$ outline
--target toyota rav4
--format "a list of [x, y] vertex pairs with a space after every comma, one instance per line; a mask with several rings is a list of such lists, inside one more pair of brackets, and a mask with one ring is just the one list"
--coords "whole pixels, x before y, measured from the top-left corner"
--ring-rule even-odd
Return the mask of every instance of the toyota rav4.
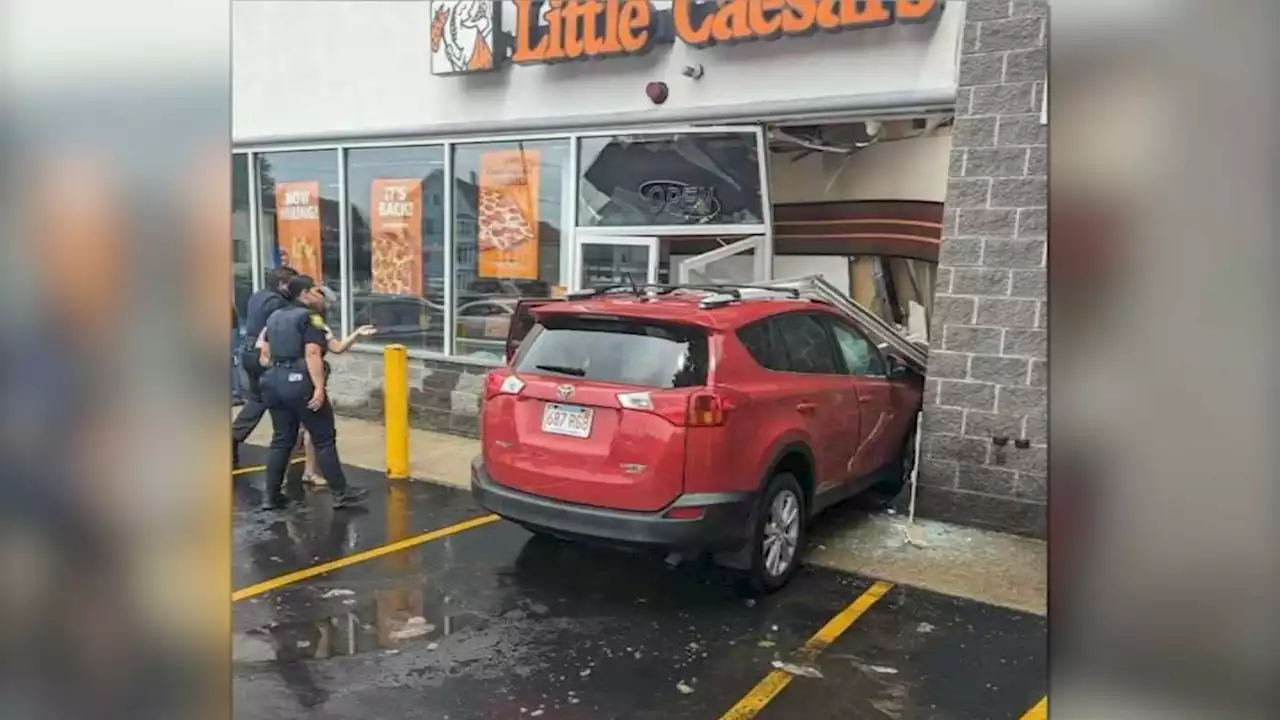
[[512, 325], [507, 365], [487, 374], [481, 413], [482, 454], [472, 463], [472, 492], [481, 506], [538, 534], [654, 547], [684, 554], [712, 553], [719, 563], [744, 572], [757, 591], [770, 592], [786, 584], [797, 568], [811, 517], [834, 503], [859, 495], [882, 506], [901, 491], [913, 458], [913, 439], [924, 379], [897, 356], [885, 353], [847, 316], [823, 302], [791, 296], [721, 287], [700, 289], [667, 287], [589, 292], [560, 301], [522, 302]]

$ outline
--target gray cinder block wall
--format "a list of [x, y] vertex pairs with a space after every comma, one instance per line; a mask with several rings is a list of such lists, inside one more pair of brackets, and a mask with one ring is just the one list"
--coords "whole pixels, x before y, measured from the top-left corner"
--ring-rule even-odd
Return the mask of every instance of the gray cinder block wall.
[[[436, 360], [417, 359], [410, 357], [409, 361], [410, 423], [413, 427], [471, 437], [479, 437], [478, 416], [484, 376], [492, 367]], [[328, 388], [330, 400], [339, 414], [375, 420], [383, 419], [383, 357], [379, 354], [352, 352], [344, 355], [329, 357], [333, 370]]]
[[[1042, 124], [1040, 112], [1047, 74], [1047, 0], [968, 0], [960, 65], [960, 84], [931, 333], [932, 343], [925, 398], [923, 443], [917, 511], [926, 516], [1041, 537], [1046, 535], [1047, 461], [1047, 125]], [[1027, 449], [1016, 448], [1016, 439], [1029, 439]], [[995, 436], [1009, 439], [1003, 447], [992, 442]]]

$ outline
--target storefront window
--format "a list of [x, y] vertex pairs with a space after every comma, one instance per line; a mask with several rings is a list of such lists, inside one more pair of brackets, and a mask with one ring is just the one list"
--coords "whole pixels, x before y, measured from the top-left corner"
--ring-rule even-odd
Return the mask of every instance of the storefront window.
[[622, 135], [581, 139], [580, 152], [582, 173], [579, 184], [579, 226], [593, 227], [689, 226], [732, 224], [757, 224], [763, 222], [759, 161], [756, 137], [753, 133], [728, 133], [724, 134]]
[[241, 319], [245, 317], [248, 298], [253, 293], [252, 261], [250, 215], [250, 190], [248, 160], [247, 155], [235, 154], [232, 160], [233, 198], [232, 218], [234, 302]]
[[371, 323], [379, 332], [368, 340], [383, 343], [399, 343], [411, 348], [444, 352], [445, 259], [444, 254], [444, 148], [426, 147], [354, 149], [347, 152], [347, 178], [351, 248], [352, 327]]
[[[264, 256], [263, 267], [268, 268], [286, 264], [341, 294], [338, 179], [336, 151], [269, 152], [258, 156], [261, 216], [259, 228]], [[326, 320], [336, 333], [340, 330], [341, 306], [328, 308]]]
[[564, 180], [569, 154], [568, 140], [456, 145], [454, 158], [455, 348], [455, 355], [502, 359], [509, 320], [519, 297], [547, 297], [559, 283]]

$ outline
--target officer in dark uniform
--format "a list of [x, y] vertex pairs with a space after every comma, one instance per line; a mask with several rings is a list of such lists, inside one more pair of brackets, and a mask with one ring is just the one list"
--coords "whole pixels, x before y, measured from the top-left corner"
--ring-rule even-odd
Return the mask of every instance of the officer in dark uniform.
[[[268, 317], [260, 359], [268, 366], [261, 379], [262, 395], [272, 419], [273, 433], [266, 469], [267, 506], [276, 509], [285, 507], [289, 501], [282, 488], [291, 451], [297, 443], [299, 428], [305, 428], [312, 437], [320, 470], [329, 483], [335, 509], [348, 507], [363, 500], [368, 494], [366, 490], [348, 487], [337, 451], [334, 413], [326, 395], [328, 334], [322, 313], [328, 289], [317, 286], [311, 277], [299, 275], [288, 282], [284, 294], [291, 304]], [[299, 495], [302, 487], [290, 487], [290, 494]]]
[[244, 405], [233, 422], [232, 428], [233, 440], [233, 464], [238, 464], [238, 448], [252, 433], [260, 421], [266, 409], [260, 389], [260, 381], [265, 369], [259, 364], [259, 354], [256, 344], [271, 314], [289, 304], [284, 295], [286, 284], [298, 274], [290, 267], [280, 267], [269, 270], [266, 275], [264, 287], [249, 297], [246, 308], [246, 328], [245, 340], [239, 352], [241, 363], [248, 380]]

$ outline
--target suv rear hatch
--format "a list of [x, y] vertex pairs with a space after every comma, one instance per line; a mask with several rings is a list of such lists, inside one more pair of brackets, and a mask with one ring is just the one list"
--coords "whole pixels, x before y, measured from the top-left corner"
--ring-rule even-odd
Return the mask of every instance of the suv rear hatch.
[[488, 378], [482, 423], [482, 445], [486, 466], [493, 480], [513, 489], [566, 502], [620, 510], [655, 511], [665, 507], [683, 491], [687, 415], [691, 396], [707, 383], [708, 349], [706, 330], [696, 326], [599, 315], [573, 315], [556, 312], [543, 315], [522, 340], [509, 368], [493, 372]]

